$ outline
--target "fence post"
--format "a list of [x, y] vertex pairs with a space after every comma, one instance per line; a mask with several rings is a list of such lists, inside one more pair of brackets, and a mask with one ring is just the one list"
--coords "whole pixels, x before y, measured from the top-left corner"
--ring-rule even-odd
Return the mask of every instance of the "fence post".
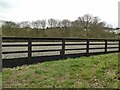
[[63, 37], [62, 42], [62, 49], [60, 53], [60, 54], [62, 57], [63, 59], [65, 56], [65, 39]]
[[105, 40], [105, 53], [107, 53], [107, 40]]
[[28, 40], [28, 57], [27, 64], [29, 64], [31, 60], [32, 54], [32, 42], [30, 37]]
[[89, 39], [87, 39], [87, 43], [86, 46], [87, 44], [86, 49], [86, 56], [89, 56]]

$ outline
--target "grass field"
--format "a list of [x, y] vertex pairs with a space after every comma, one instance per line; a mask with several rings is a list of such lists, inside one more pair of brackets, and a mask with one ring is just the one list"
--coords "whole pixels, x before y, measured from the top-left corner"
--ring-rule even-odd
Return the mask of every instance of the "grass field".
[[2, 86], [2, 73], [0, 71], [0, 90], [1, 90]]
[[73, 59], [61, 60], [57, 61], [47, 62], [25, 66], [16, 67], [11, 69], [9, 68], [5, 68], [4, 67], [2, 77], [3, 75], [3, 87], [10, 88], [8, 87], [26, 88], [67, 88], [118, 88], [118, 53], [114, 53], [116, 54], [112, 54], [100, 55], [96, 56], [84, 57]]

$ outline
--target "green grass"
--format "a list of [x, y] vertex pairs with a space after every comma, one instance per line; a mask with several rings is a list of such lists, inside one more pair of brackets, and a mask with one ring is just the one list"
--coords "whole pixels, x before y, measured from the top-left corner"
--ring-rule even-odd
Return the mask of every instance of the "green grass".
[[0, 90], [1, 90], [2, 86], [2, 73], [0, 71]]
[[9, 68], [4, 68], [3, 71], [3, 87], [10, 88], [8, 87], [17, 88], [40, 88], [118, 88], [118, 78], [117, 80], [118, 74], [118, 54], [116, 53], [114, 54], [110, 54], [94, 56], [77, 58], [75, 59], [60, 60], [58, 61], [46, 62], [32, 65], [26, 66], [16, 67], [11, 69]]
[[57, 38], [61, 37], [59, 38], [64, 37], [69, 37], [74, 38], [72, 37], [77, 38], [105, 38], [103, 39], [108, 38], [115, 38], [113, 39], [117, 38], [117, 35], [114, 34], [109, 32], [106, 32], [102, 29], [104, 28], [90, 28], [89, 32], [86, 32], [84, 29], [71, 27], [69, 28], [64, 29], [66, 28], [51, 28], [43, 30], [44, 29], [34, 30], [36, 29], [32, 29], [28, 28], [30, 29], [20, 28], [10, 28], [12, 29], [8, 28], [2, 28], [2, 36], [7, 37], [33, 37], [31, 38], [35, 37], [33, 38], [47, 37], [51, 38], [55, 37], [53, 38], [59, 37]]

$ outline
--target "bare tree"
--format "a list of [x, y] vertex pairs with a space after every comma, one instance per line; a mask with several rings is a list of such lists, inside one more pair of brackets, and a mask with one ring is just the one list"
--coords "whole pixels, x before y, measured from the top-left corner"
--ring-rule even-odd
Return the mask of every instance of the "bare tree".
[[0, 29], [5, 22], [4, 20], [0, 20]]
[[57, 20], [57, 27], [60, 28], [62, 27], [62, 21], [61, 20]]
[[58, 21], [54, 19], [53, 20], [53, 26], [54, 28], [57, 27]]
[[19, 24], [21, 28], [30, 28], [30, 23], [27, 21], [22, 21], [24, 22], [20, 22]]
[[93, 23], [94, 25], [98, 25], [101, 19], [98, 17], [93, 17]]
[[75, 28], [80, 28], [81, 25], [79, 21], [77, 20], [71, 22], [71, 26]]
[[57, 27], [58, 21], [55, 19], [49, 19], [48, 21], [48, 25], [52, 28], [53, 28]]
[[9, 28], [7, 29], [14, 28], [19, 28], [19, 25], [14, 22], [10, 21], [4, 21], [2, 24], [2, 28]]
[[90, 31], [89, 30], [90, 25], [93, 23], [93, 17], [91, 15], [87, 14], [86, 14], [83, 16], [78, 18], [78, 20], [81, 24], [81, 25], [86, 31]]
[[46, 20], [41, 20], [40, 24], [41, 24], [42, 29], [45, 29], [46, 25]]
[[105, 27], [106, 25], [106, 23], [104, 22], [99, 22], [98, 26], [99, 25], [101, 27]]
[[49, 19], [48, 22], [48, 24], [52, 29], [53, 25], [53, 19]]
[[41, 27], [41, 20], [35, 20], [37, 21], [32, 21], [32, 24], [31, 22], [32, 27], [36, 29], [40, 29]]
[[62, 27], [66, 28], [71, 26], [71, 22], [67, 19], [63, 19], [65, 20], [62, 20]]

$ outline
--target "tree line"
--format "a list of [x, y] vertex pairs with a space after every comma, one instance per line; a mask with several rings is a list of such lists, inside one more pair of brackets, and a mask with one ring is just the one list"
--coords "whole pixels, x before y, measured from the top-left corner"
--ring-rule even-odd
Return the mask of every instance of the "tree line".
[[[9, 31], [9, 32], [13, 30], [13, 29], [17, 30], [17, 31], [21, 29], [34, 30], [34, 34], [36, 30], [37, 31], [40, 31], [42, 36], [42, 34], [45, 36], [45, 30], [46, 32], [47, 33], [46, 29], [47, 30], [58, 30], [55, 32], [59, 34], [60, 33], [65, 34], [64, 36], [71, 37], [72, 33], [79, 32], [77, 33], [83, 33], [83, 34], [83, 36], [85, 36], [84, 33], [85, 33], [87, 37], [93, 37], [92, 33], [97, 34], [101, 33], [101, 34], [97, 36], [101, 37], [106, 35], [108, 37], [108, 35], [112, 36], [112, 32], [111, 34], [110, 31], [112, 28], [112, 26], [108, 25], [98, 17], [97, 16], [93, 16], [89, 14], [85, 14], [85, 15], [78, 17], [77, 20], [72, 21], [67, 19], [59, 20], [51, 18], [47, 20], [46, 19], [33, 21], [31, 22], [27, 21], [19, 22], [19, 23], [11, 21], [1, 21], [2, 23], [2, 27], [3, 33], [7, 34], [8, 33], [4, 31], [10, 30]], [[53, 31], [49, 31], [50, 34]], [[51, 36], [54, 36], [56, 35], [52, 35], [54, 34], [54, 32]], [[46, 34], [47, 37], [48, 36], [49, 38], [49, 35]], [[77, 36], [79, 36], [82, 35], [82, 34], [81, 34], [79, 35]], [[26, 35], [28, 33], [27, 31]], [[68, 34], [69, 32], [69, 35], [66, 34]], [[104, 33], [105, 35], [103, 35]], [[74, 34], [73, 36], [75, 36]], [[60, 31], [61, 30], [63, 31]], [[17, 32], [16, 33], [17, 35]], [[32, 32], [31, 33], [32, 35]]]
[[1, 21], [3, 22], [2, 27], [3, 28], [28, 28], [39, 29], [54, 28], [62, 28], [73, 27], [77, 27], [82, 28], [86, 30], [87, 30], [92, 27], [98, 26], [101, 27], [105, 27], [106, 25], [106, 23], [102, 21], [101, 20], [100, 18], [95, 16], [95, 17], [89, 14], [85, 14], [84, 16], [78, 17], [78, 19], [74, 21], [71, 21], [67, 19], [59, 20], [51, 18], [52, 19], [45, 20], [47, 19], [33, 21], [31, 22], [25, 21], [17, 23], [10, 21]]

